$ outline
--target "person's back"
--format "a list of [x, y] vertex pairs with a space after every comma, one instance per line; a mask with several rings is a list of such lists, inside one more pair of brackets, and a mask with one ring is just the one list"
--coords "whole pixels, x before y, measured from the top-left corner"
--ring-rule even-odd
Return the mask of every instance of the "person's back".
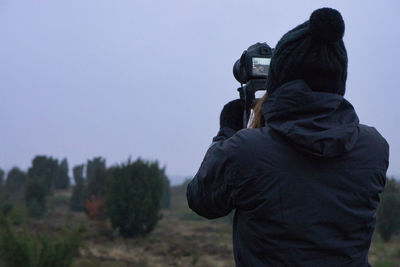
[[[307, 113], [292, 122], [292, 129], [302, 126], [302, 131], [297, 131], [296, 138], [302, 140], [302, 150], [293, 145], [296, 140], [288, 141], [288, 133], [282, 123], [272, 123], [262, 128], [241, 130], [221, 145], [235, 153], [235, 157], [240, 166], [235, 184], [241, 183], [241, 190], [234, 191], [235, 208], [234, 243], [236, 262], [241, 266], [257, 266], [261, 265], [274, 266], [286, 265], [293, 266], [365, 266], [367, 262], [367, 255], [375, 224], [375, 214], [379, 201], [379, 196], [385, 184], [385, 175], [387, 167], [388, 145], [375, 129], [364, 125], [349, 126], [355, 137], [336, 134], [336, 140], [326, 138], [330, 131], [335, 131], [338, 126], [335, 122], [340, 120], [339, 115], [357, 119], [351, 106], [343, 98], [342, 102], [330, 101], [331, 109], [337, 109], [336, 113], [325, 114], [324, 120], [320, 119], [323, 112], [315, 113]], [[352, 149], [346, 153], [340, 152], [340, 146], [330, 144], [340, 138]], [[307, 86], [301, 81], [295, 81], [285, 87], [297, 87], [296, 93], [303, 93], [301, 86], [307, 91]], [[316, 119], [314, 114], [318, 114], [320, 125], [324, 130], [320, 131], [312, 126]], [[285, 106], [280, 115], [285, 114], [286, 122], [290, 117], [291, 108]], [[310, 148], [317, 138], [322, 145], [319, 150]], [[312, 105], [313, 112], [327, 107], [327, 105], [320, 106], [316, 103]], [[279, 95], [280, 100], [287, 100], [282, 89]], [[325, 99], [340, 98], [327, 93]], [[294, 105], [299, 95], [291, 95]], [[324, 94], [319, 93], [318, 101], [320, 104]], [[308, 89], [308, 95], [316, 94]]]
[[[316, 27], [306, 22], [285, 35], [278, 44], [272, 60], [268, 80], [268, 97], [263, 99], [255, 116], [254, 128], [244, 129], [229, 137], [235, 127], [222, 127], [217, 141], [209, 150], [196, 176], [188, 186], [187, 194], [189, 206], [200, 215], [211, 219], [223, 216], [236, 208], [233, 229], [233, 242], [236, 265], [244, 266], [368, 266], [367, 256], [375, 224], [375, 216], [379, 201], [379, 195], [385, 185], [389, 148], [385, 140], [374, 128], [360, 124], [352, 105], [343, 98], [348, 58], [339, 58], [345, 54], [342, 38], [343, 32], [326, 44], [313, 44], [309, 32]], [[320, 9], [316, 17], [321, 24], [326, 14], [331, 26], [339, 13], [330, 9]], [[325, 64], [323, 56], [332, 61], [332, 56], [319, 51], [319, 46], [323, 46], [323, 52], [333, 49], [333, 55], [340, 55], [332, 64]], [[297, 49], [308, 49], [307, 45], [313, 47], [306, 53], [297, 58], [291, 53]]]

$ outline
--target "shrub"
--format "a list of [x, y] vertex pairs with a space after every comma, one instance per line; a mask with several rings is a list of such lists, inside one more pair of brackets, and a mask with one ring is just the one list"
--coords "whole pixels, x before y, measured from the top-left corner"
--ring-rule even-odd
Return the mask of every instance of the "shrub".
[[392, 235], [396, 233], [400, 230], [400, 187], [397, 181], [393, 178], [388, 178], [386, 184], [385, 188], [381, 196], [381, 202], [378, 209], [377, 214], [377, 224], [376, 228], [378, 232], [382, 237], [385, 241], [389, 241]]
[[28, 232], [26, 228], [22, 230], [17, 231], [3, 218], [0, 222], [0, 258], [8, 267], [18, 267], [22, 266], [27, 267], [54, 267], [52, 266], [66, 267], [71, 266], [72, 261], [77, 252], [81, 242], [81, 228], [72, 228], [67, 225], [59, 234], [52, 236], [44, 234], [33, 234]]
[[25, 220], [25, 216], [24, 212], [21, 207], [20, 207], [17, 205], [13, 205], [11, 209], [7, 214], [7, 218], [9, 223], [13, 225], [22, 225]]
[[101, 196], [97, 196], [93, 195], [88, 199], [87, 198], [86, 203], [85, 205], [88, 217], [93, 220], [105, 220], [107, 217], [105, 202], [103, 197]]
[[0, 168], [0, 209], [1, 209], [3, 205], [7, 202], [9, 197], [8, 196], [7, 191], [6, 193], [3, 179], [4, 173]]
[[97, 157], [92, 160], [88, 160], [86, 170], [87, 186], [87, 190], [86, 195], [89, 199], [92, 195], [99, 196], [99, 195], [104, 196], [105, 189], [107, 176], [107, 172], [105, 159], [104, 159], [100, 157]]
[[14, 206], [12, 202], [10, 201], [6, 201], [2, 203], [1, 204], [0, 217], [3, 216], [7, 216], [12, 210]]
[[146, 234], [153, 230], [157, 222], [161, 217], [159, 213], [162, 193], [163, 191], [163, 179], [165, 176], [164, 170], [160, 169], [157, 162], [146, 162], [139, 159], [132, 163], [130, 160], [125, 164], [115, 167], [107, 184], [106, 203], [108, 214], [114, 229], [118, 229], [123, 237], [133, 237]]
[[44, 178], [29, 178], [26, 185], [25, 198], [26, 206], [28, 210], [28, 215], [35, 217], [39, 217], [43, 215], [46, 211], [46, 205], [47, 187]]
[[33, 199], [27, 206], [27, 211], [29, 216], [38, 218], [42, 216], [43, 216], [46, 211], [46, 207], [41, 204], [35, 199]]
[[70, 179], [68, 175], [68, 170], [69, 170], [68, 166], [68, 162], [66, 158], [64, 158], [58, 166], [56, 176], [54, 181], [54, 185], [55, 189], [67, 189], [70, 183]]
[[1, 168], [0, 170], [0, 187], [2, 187], [4, 182], [4, 174], [5, 174], [3, 170]]
[[84, 211], [85, 207], [85, 182], [83, 176], [83, 171], [84, 165], [78, 165], [73, 168], [73, 172], [75, 183], [75, 184], [72, 195], [70, 201], [70, 209], [74, 211], [78, 211], [79, 212]]
[[33, 179], [37, 179], [39, 178], [43, 179], [43, 183], [45, 186], [47, 195], [48, 194], [50, 194], [52, 189], [54, 185], [55, 179], [58, 173], [58, 160], [51, 158], [53, 157], [41, 156], [37, 156], [32, 160], [32, 164], [31, 168], [29, 168], [28, 172], [28, 176]]
[[92, 160], [88, 160], [86, 168], [87, 181], [87, 185], [85, 189], [85, 211], [90, 219], [101, 220], [106, 219], [106, 208], [104, 198], [105, 200], [105, 192], [107, 177], [108, 175], [106, 167], [105, 158], [97, 157]]
[[26, 173], [22, 171], [19, 168], [15, 167], [9, 171], [7, 175], [7, 179], [5, 185], [5, 189], [6, 191], [10, 196], [13, 200], [16, 200], [23, 196], [24, 186], [25, 183], [27, 178]]
[[[164, 209], [168, 209], [170, 206], [170, 199], [171, 195], [170, 190], [170, 183], [168, 178], [166, 177], [168, 176], [164, 176], [163, 179], [163, 192], [161, 200], [161, 208]], [[164, 170], [163, 171], [164, 173]]]

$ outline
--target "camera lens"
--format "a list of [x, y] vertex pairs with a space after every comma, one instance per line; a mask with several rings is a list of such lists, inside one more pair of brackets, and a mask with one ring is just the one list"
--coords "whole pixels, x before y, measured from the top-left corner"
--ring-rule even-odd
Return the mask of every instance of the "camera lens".
[[235, 63], [233, 67], [233, 74], [235, 78], [238, 82], [243, 83], [241, 84], [248, 82], [246, 72], [244, 66], [243, 67], [241, 63], [239, 58]]

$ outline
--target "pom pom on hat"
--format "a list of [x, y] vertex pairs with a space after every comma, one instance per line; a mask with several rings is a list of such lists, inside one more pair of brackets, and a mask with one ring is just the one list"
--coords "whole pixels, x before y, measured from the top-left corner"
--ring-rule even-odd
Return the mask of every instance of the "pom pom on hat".
[[310, 21], [309, 28], [310, 31], [313, 36], [327, 42], [335, 42], [340, 40], [343, 38], [345, 27], [343, 19], [341, 15], [337, 10], [330, 8], [322, 8], [314, 11], [311, 15], [309, 21]]
[[334, 93], [341, 95], [345, 94], [347, 74], [347, 64], [348, 62], [346, 49], [342, 37], [343, 37], [345, 28], [343, 19], [341, 15], [337, 10], [330, 8], [322, 8], [314, 11], [311, 15], [309, 20], [297, 26], [285, 34], [279, 41], [275, 48], [270, 64], [266, 86], [269, 95], [273, 94], [282, 85], [287, 82], [295, 80], [304, 80], [313, 91], [321, 92]]

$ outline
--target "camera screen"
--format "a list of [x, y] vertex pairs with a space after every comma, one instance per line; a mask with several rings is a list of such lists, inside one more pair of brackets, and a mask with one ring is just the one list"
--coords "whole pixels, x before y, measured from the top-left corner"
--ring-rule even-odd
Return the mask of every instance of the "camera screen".
[[252, 60], [252, 75], [259, 76], [265, 76], [268, 74], [269, 66], [271, 59], [269, 58], [263, 58], [253, 57]]

